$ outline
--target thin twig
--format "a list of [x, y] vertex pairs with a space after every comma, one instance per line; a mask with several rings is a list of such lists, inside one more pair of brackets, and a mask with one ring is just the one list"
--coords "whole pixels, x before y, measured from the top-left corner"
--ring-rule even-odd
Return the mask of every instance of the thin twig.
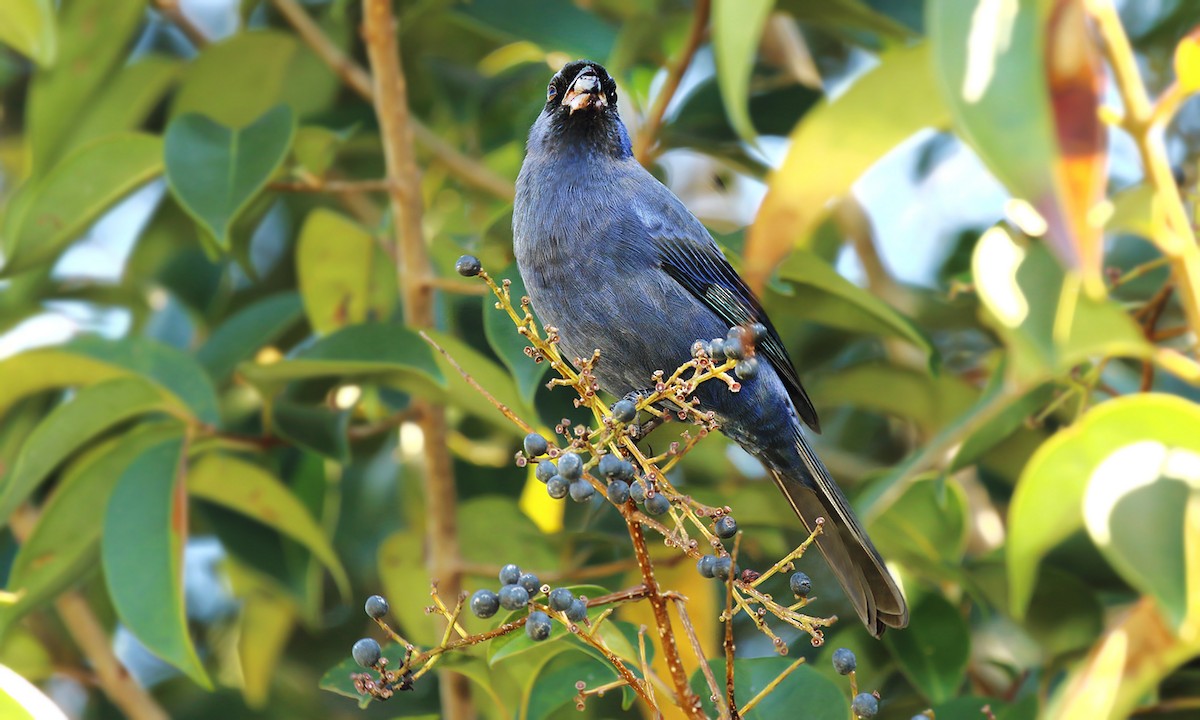
[[648, 166], [654, 159], [658, 133], [661, 127], [668, 107], [678, 89], [679, 85], [704, 37], [709, 21], [711, 0], [696, 0], [688, 38], [680, 55], [669, 69], [667, 77], [637, 137], [634, 151], [636, 159], [644, 166]]
[[686, 609], [686, 600], [678, 595], [672, 595], [671, 599], [675, 601], [675, 607], [680, 617], [682, 625], [694, 652], [699, 660], [701, 671], [709, 688], [713, 702], [719, 717], [725, 717], [728, 713], [723, 694], [717, 684], [715, 676], [709, 663], [706, 659], [704, 652], [694, 626], [691, 621]]
[[726, 663], [726, 700], [731, 720], [738, 720], [740, 716], [735, 697], [735, 679], [734, 675], [735, 649], [733, 631], [734, 613], [733, 609], [734, 589], [733, 585], [736, 565], [742, 535], [740, 531], [735, 537], [734, 546], [731, 555], [730, 573], [725, 582], [726, 596], [726, 608], [723, 614], [725, 625], [723, 644]]
[[182, 11], [177, 0], [154, 0], [160, 13], [180, 30], [197, 49], [203, 48], [209, 44], [208, 38]]
[[506, 405], [497, 400], [491, 393], [484, 388], [439, 344], [435, 341], [424, 331], [420, 331], [418, 335], [440, 353], [454, 369], [458, 371], [465, 381], [481, 394], [507, 418], [528, 434], [535, 432], [534, 428], [518, 416]]

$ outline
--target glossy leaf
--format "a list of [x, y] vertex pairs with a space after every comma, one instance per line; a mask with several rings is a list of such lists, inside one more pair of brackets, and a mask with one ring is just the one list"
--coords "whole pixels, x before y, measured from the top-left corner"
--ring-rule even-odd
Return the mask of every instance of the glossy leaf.
[[296, 293], [284, 292], [264, 298], [236, 312], [215, 329], [206, 341], [196, 352], [196, 358], [215, 382], [227, 377], [241, 361], [250, 357], [259, 349], [275, 341], [300, 319], [302, 311], [301, 299]]
[[395, 272], [373, 236], [358, 224], [341, 214], [318, 207], [308, 215], [300, 232], [296, 254], [298, 284], [310, 326], [319, 334], [326, 334], [346, 326], [371, 320], [387, 320], [396, 298]]
[[824, 217], [830, 201], [848, 192], [853, 182], [886, 153], [919, 130], [947, 126], [950, 116], [937, 90], [929, 66], [929, 48], [923, 44], [912, 47], [891, 49], [881, 56], [879, 65], [865, 73], [838, 98], [821, 104], [807, 114], [791, 135], [788, 153], [779, 169], [769, 179], [769, 189], [749, 234], [745, 251], [745, 273], [752, 284], [761, 286], [780, 261], [797, 245], [807, 248], [809, 238]]
[[60, 151], [65, 154], [75, 148], [84, 146], [112, 134], [139, 129], [177, 82], [183, 68], [183, 62], [165, 55], [149, 54], [135, 60], [115, 73], [75, 127], [66, 146]]
[[13, 234], [6, 242], [11, 254], [3, 266], [3, 275], [11, 275], [52, 260], [109, 208], [134, 190], [162, 173], [162, 143], [157, 137], [133, 133], [112, 135], [78, 150], [66, 158], [52, 171], [29, 189], [18, 215], [5, 219], [6, 226]]
[[[1144, 515], [1158, 506], [1153, 494], [1143, 499], [1151, 502], [1136, 508], [1137, 501], [1126, 510], [1137, 510], [1129, 524], [1145, 533], [1145, 538], [1131, 538], [1148, 549], [1160, 547], [1167, 537], [1177, 546], [1157, 562], [1140, 569], [1130, 567], [1130, 536], [1107, 527], [1112, 510], [1129, 490], [1158, 485], [1159, 472], [1171, 478], [1188, 471], [1190, 459], [1200, 452], [1200, 440], [1193, 431], [1200, 418], [1200, 410], [1193, 402], [1167, 395], [1145, 394], [1114, 399], [1092, 409], [1078, 422], [1048, 439], [1031, 459], [1019, 481], [1009, 511], [1008, 566], [1012, 611], [1021, 618], [1031, 595], [1038, 564], [1050, 549], [1084, 526], [1086, 510], [1089, 528], [1102, 550], [1131, 584], [1155, 596], [1173, 622], [1181, 621], [1185, 610], [1180, 606], [1183, 576], [1163, 577], [1172, 567], [1182, 567], [1180, 520]], [[1119, 482], [1112, 481], [1114, 471], [1125, 473]], [[1163, 465], [1167, 457], [1176, 457], [1172, 464]], [[1175, 509], [1182, 514], [1184, 509], [1178, 502]], [[1162, 486], [1170, 494], [1168, 482]]]
[[7, 590], [20, 593], [20, 599], [12, 605], [0, 605], [0, 636], [23, 615], [78, 582], [97, 566], [103, 518], [97, 510], [106, 506], [114, 486], [130, 463], [149, 448], [167, 440], [182, 437], [177, 424], [143, 424], [138, 429], [93, 448], [68, 467], [50, 498], [43, 504], [37, 523], [20, 547], [14, 559], [7, 583]]
[[529, 694], [525, 711], [527, 720], [545, 720], [572, 701], [577, 694], [576, 683], [582, 681], [588, 687], [596, 687], [620, 679], [611, 665], [591, 657], [572, 653], [552, 659], [539, 673], [528, 680], [536, 690]]
[[968, 627], [959, 610], [939, 595], [928, 595], [911, 608], [911, 623], [905, 631], [885, 633], [882, 641], [896, 660], [902, 672], [929, 702], [937, 703], [953, 697], [964, 680], [971, 645]]
[[134, 377], [112, 379], [81, 389], [73, 399], [58, 406], [38, 425], [25, 442], [10, 472], [4, 475], [0, 485], [0, 523], [6, 523], [13, 512], [65, 459], [105, 431], [129, 419], [154, 411], [168, 411], [170, 407], [160, 390], [148, 381]]
[[712, 40], [716, 66], [716, 74], [727, 113], [733, 127], [743, 139], [752, 140], [756, 134], [748, 109], [749, 84], [757, 56], [758, 45], [768, 16], [775, 0], [714, 0], [712, 8]]
[[[548, 363], [535, 363], [531, 357], [525, 355], [524, 350], [529, 344], [523, 335], [519, 334], [507, 313], [494, 307], [493, 303], [485, 299], [483, 310], [483, 323], [488, 342], [516, 380], [518, 390], [525, 403], [530, 404], [549, 367]], [[515, 306], [528, 294], [515, 262], [496, 276], [511, 281], [510, 292]]]
[[349, 582], [344, 570], [324, 531], [294, 494], [272, 474], [261, 467], [227, 455], [211, 453], [198, 460], [189, 473], [187, 480], [187, 491], [195, 497], [229, 508], [255, 520], [300, 543], [325, 565], [344, 595], [349, 593]]
[[887, 548], [888, 558], [902, 562], [924, 573], [940, 579], [953, 579], [964, 554], [970, 520], [969, 509], [965, 493], [957, 483], [933, 477], [913, 483], [886, 512], [880, 515], [867, 526], [869, 535], [878, 546]]
[[175, 438], [157, 443], [146, 450], [130, 464], [118, 480], [107, 505], [101, 546], [102, 560], [110, 598], [120, 620], [152, 653], [181, 670], [206, 689], [212, 686], [190, 638], [184, 607], [182, 553], [187, 537], [187, 506], [185, 493], [184, 440]]
[[0, 5], [0, 42], [16, 50], [42, 66], [50, 66], [54, 63], [57, 53], [57, 33], [54, 20], [54, 8], [51, 0], [9, 0]]
[[[445, 350], [456, 363], [501, 403], [513, 410], [519, 417], [528, 418], [536, 417], [532, 408], [521, 396], [511, 375], [506, 370], [459, 338], [448, 334], [427, 331], [428, 335]], [[516, 436], [523, 436], [523, 432], [506, 418], [481, 394], [464, 379], [459, 371], [440, 353], [436, 353], [434, 358], [447, 382], [447, 389], [443, 396], [445, 401], [459, 407], [475, 416], [488, 421], [496, 428]]]
[[334, 410], [324, 407], [306, 405], [285, 400], [276, 400], [271, 407], [272, 418], [276, 432], [282, 437], [291, 441], [297, 445], [340, 462], [348, 462], [350, 455], [349, 439], [347, 434], [351, 412], [344, 410]]
[[951, 467], [952, 471], [966, 467], [1008, 437], [1025, 423], [1027, 419], [1044, 407], [1050, 402], [1053, 396], [1053, 385], [1047, 384], [1036, 387], [1022, 395], [1010, 396], [1003, 398], [1004, 407], [996, 412], [990, 420], [968, 435], [955, 453]]
[[529, 40], [548, 50], [557, 50], [603, 62], [607, 59], [617, 40], [617, 32], [612, 26], [572, 3], [563, 3], [556, 0], [475, 0], [472, 2], [456, 6], [455, 10], [486, 33]]
[[439, 642], [441, 634], [435, 622], [435, 618], [425, 613], [423, 609], [430, 604], [429, 593], [431, 579], [425, 566], [423, 549], [425, 544], [423, 532], [418, 528], [394, 532], [379, 544], [377, 555], [378, 574], [383, 583], [384, 594], [389, 600], [393, 617], [398, 623], [400, 632], [412, 642], [424, 645], [434, 645]]
[[271, 687], [277, 675], [282, 655], [296, 625], [297, 613], [293, 602], [247, 572], [231, 571], [236, 595], [243, 601], [239, 618], [238, 657], [244, 684], [241, 692], [250, 708], [261, 709], [267, 706]]
[[203, 115], [187, 114], [175, 118], [167, 128], [164, 141], [166, 175], [171, 191], [182, 207], [223, 249], [230, 250], [230, 233], [233, 223], [265, 185], [286, 158], [295, 128], [294, 116], [287, 106], [280, 105], [269, 110], [249, 124], [238, 128], [224, 126]]
[[[843, 720], [851, 715], [846, 692], [812, 668], [803, 664], [796, 669], [754, 708], [742, 716], [749, 720], [766, 720], [782, 717], [794, 718], [798, 720]], [[794, 659], [779, 657], [761, 657], [734, 660], [735, 697], [741, 704], [754, 697], [794, 663]], [[698, 669], [690, 679], [690, 688], [700, 698], [707, 716], [716, 717], [709, 689], [702, 673]], [[713, 659], [708, 662], [720, 684], [725, 676], [725, 660]]]
[[968, 384], [957, 378], [946, 375], [933, 376], [925, 372], [915, 371], [884, 363], [862, 363], [821, 378], [820, 383], [814, 385], [812, 396], [818, 408], [845, 405], [881, 412], [896, 417], [911, 419], [928, 435], [957, 418], [971, 406], [977, 397], [977, 391]]

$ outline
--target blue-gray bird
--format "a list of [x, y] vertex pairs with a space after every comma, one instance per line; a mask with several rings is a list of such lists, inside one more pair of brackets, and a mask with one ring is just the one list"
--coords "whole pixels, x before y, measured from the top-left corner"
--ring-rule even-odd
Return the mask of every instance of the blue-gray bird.
[[562, 349], [568, 358], [589, 357], [595, 348], [602, 351], [595, 375], [606, 390], [619, 397], [651, 388], [654, 370], [670, 372], [689, 358], [695, 340], [725, 337], [729, 327], [760, 323], [767, 329], [757, 344], [760, 370], [734, 394], [722, 383], [704, 383], [696, 391], [702, 407], [714, 412], [722, 431], [763, 463], [808, 530], [822, 517], [827, 524], [816, 542], [867, 628], [877, 637], [888, 627], [904, 627], [909, 619], [905, 600], [838, 486], [805, 440], [801, 422], [819, 432], [818, 418], [779, 337], [758, 301], [706, 230], [675, 195], [635, 161], [628, 133], [618, 114], [616, 84], [601, 65], [581, 60], [564, 66], [549, 82], [546, 104], [529, 133], [526, 156], [517, 183], [513, 227], [516, 258], [535, 310], [543, 322], [559, 328]]

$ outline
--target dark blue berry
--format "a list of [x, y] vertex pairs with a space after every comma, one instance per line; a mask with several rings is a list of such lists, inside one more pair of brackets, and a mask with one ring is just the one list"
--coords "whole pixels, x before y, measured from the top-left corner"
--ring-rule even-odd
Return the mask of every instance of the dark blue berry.
[[615, 476], [620, 470], [623, 462], [620, 457], [613, 454], [605, 454], [600, 459], [597, 468], [598, 473], [605, 478], [610, 478]]
[[562, 499], [566, 497], [569, 492], [570, 484], [567, 480], [560, 475], [555, 474], [547, 483], [547, 491], [550, 497], [557, 499]]
[[500, 606], [500, 601], [498, 596], [495, 592], [485, 589], [475, 591], [470, 600], [470, 609], [475, 616], [481, 618], [489, 618], [496, 614]]
[[715, 533], [719, 538], [726, 539], [731, 538], [737, 534], [738, 528], [736, 521], [731, 515], [724, 515], [716, 520], [714, 527]]
[[744, 341], [745, 329], [736, 326], [730, 329], [725, 339], [725, 345], [724, 349], [726, 357], [733, 359], [739, 359], [743, 358], [745, 354]]
[[516, 610], [526, 606], [530, 599], [528, 591], [520, 585], [514, 584], [503, 585], [498, 594], [499, 601], [501, 606], [508, 610]]
[[722, 580], [728, 580], [732, 571], [732, 560], [728, 557], [716, 557], [713, 563], [713, 577]]
[[714, 578], [714, 565], [718, 557], [711, 555], [703, 555], [697, 563], [697, 570], [702, 577], [709, 578]]
[[632, 463], [627, 460], [622, 460], [618, 469], [614, 476], [617, 479], [623, 480], [627, 482], [633, 478], [635, 469]]
[[724, 361], [725, 343], [723, 339], [717, 338], [710, 341], [709, 346], [709, 356], [718, 363]]
[[702, 354], [708, 355], [708, 346], [702, 341], [698, 340], [691, 345], [691, 353], [693, 357], [698, 357]]
[[476, 257], [471, 255], [463, 255], [457, 261], [455, 265], [456, 272], [465, 277], [475, 277], [481, 272], [482, 268], [480, 260]]
[[647, 513], [655, 516], [664, 514], [670, 509], [671, 505], [670, 501], [661, 492], [649, 497], [647, 497], [644, 504], [644, 507]]
[[365, 611], [368, 616], [374, 619], [381, 619], [387, 615], [389, 611], [389, 605], [384, 597], [377, 595], [373, 595], [366, 600], [365, 607]]
[[547, 483], [550, 478], [557, 474], [557, 469], [554, 463], [548, 460], [543, 460], [536, 464], [535, 476], [540, 482]]
[[535, 574], [526, 572], [521, 574], [517, 584], [524, 588], [528, 592], [530, 596], [537, 596], [540, 592], [540, 580]]
[[645, 502], [648, 490], [645, 481], [642, 479], [638, 479], [630, 484], [630, 494], [632, 499], [636, 502], [640, 504]]
[[538, 457], [548, 452], [548, 442], [543, 436], [537, 433], [529, 433], [524, 439], [523, 444], [523, 448], [526, 455], [531, 458]]
[[608, 484], [607, 494], [610, 501], [618, 505], [626, 503], [630, 497], [630, 487], [624, 480], [614, 480]]
[[852, 709], [856, 716], [863, 720], [869, 720], [875, 717], [878, 711], [878, 700], [872, 694], [866, 693], [860, 693], [854, 697], [852, 704]]
[[558, 473], [569, 481], [577, 480], [582, 477], [583, 465], [581, 458], [576, 453], [568, 452], [562, 455], [558, 461]]
[[548, 597], [548, 605], [552, 610], [560, 612], [566, 611], [576, 599], [572, 592], [566, 588], [560, 587], [552, 590]]
[[587, 618], [587, 606], [585, 602], [576, 598], [565, 612], [567, 619], [575, 623], [581, 622]]
[[581, 478], [570, 483], [569, 490], [572, 500], [579, 503], [588, 502], [595, 494], [595, 488], [591, 483]]
[[791, 591], [796, 597], [801, 598], [807, 597], [812, 589], [812, 583], [810, 578], [803, 572], [795, 572], [790, 578], [789, 582]]
[[766, 338], [768, 331], [764, 323], [754, 323], [749, 326], [750, 337], [756, 342], [760, 342]]
[[549, 616], [545, 612], [539, 611], [534, 611], [530, 613], [526, 623], [525, 630], [528, 637], [535, 641], [541, 641], [548, 638], [552, 629], [552, 622]]
[[622, 399], [613, 405], [612, 410], [612, 415], [614, 420], [621, 423], [628, 423], [634, 421], [637, 416], [637, 410], [636, 405], [633, 401], [626, 399]]
[[510, 563], [503, 566], [498, 574], [498, 579], [502, 585], [507, 585], [516, 584], [519, 580], [521, 573], [520, 568], [515, 564]]
[[363, 638], [354, 643], [352, 650], [352, 657], [357, 664], [365, 668], [373, 668], [378, 664], [382, 656], [381, 648], [379, 644], [376, 640], [369, 638]]
[[854, 653], [847, 648], [837, 648], [832, 655], [832, 663], [835, 670], [842, 675], [847, 675], [856, 670], [856, 657]]
[[734, 369], [735, 374], [740, 378], [745, 380], [755, 378], [759, 371], [759, 360], [755, 357], [750, 357], [739, 361], [736, 365]]

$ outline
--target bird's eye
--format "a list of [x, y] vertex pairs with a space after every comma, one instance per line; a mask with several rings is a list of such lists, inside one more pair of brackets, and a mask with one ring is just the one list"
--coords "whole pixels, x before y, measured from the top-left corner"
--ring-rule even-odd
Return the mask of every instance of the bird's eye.
[[550, 102], [554, 100], [558, 93], [557, 87], [552, 83], [547, 86], [547, 102]]

